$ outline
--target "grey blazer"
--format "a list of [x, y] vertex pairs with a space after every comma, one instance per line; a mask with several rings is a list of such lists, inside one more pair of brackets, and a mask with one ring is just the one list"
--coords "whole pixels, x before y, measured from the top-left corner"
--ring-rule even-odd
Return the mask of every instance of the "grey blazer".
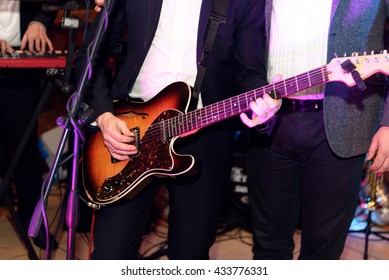
[[[342, 83], [328, 82], [325, 87], [324, 114], [325, 127], [328, 141], [333, 151], [341, 157], [350, 157], [366, 153], [373, 137], [380, 125], [389, 126], [389, 95], [385, 92], [386, 76], [379, 74], [366, 80], [367, 89], [361, 92], [355, 87], [350, 88]], [[389, 14], [389, 0], [332, 0], [331, 23], [328, 38], [328, 63], [336, 54], [341, 56], [355, 52], [372, 51], [381, 51], [384, 47], [384, 36], [385, 22]], [[267, 35], [270, 34], [270, 21], [272, 6], [272, 0], [267, 0], [265, 14]]]

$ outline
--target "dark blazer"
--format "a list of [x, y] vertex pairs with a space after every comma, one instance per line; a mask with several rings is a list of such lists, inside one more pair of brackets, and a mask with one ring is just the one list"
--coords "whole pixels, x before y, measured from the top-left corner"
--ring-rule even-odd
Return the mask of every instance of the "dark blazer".
[[[109, 18], [108, 28], [100, 45], [100, 49], [104, 48], [103, 52], [98, 52], [96, 59], [97, 64], [93, 70], [94, 74], [89, 84], [92, 95], [91, 105], [97, 115], [107, 111], [113, 111], [112, 99], [126, 99], [133, 85], [152, 42], [158, 23], [161, 8], [162, 0], [117, 0]], [[264, 19], [263, 14], [264, 0], [231, 0], [227, 23], [220, 26], [215, 42], [213, 54], [204, 81], [202, 98], [205, 105], [228, 98], [232, 95], [256, 88], [266, 84], [265, 69], [263, 55], [265, 43], [264, 28]], [[111, 90], [104, 76], [103, 66], [111, 54], [106, 49], [112, 50], [122, 36], [123, 28], [128, 31], [127, 55], [123, 66], [117, 75]], [[199, 24], [197, 50], [197, 61], [200, 60], [204, 37], [211, 9], [212, 0], [203, 0], [202, 4]], [[79, 50], [75, 61], [77, 76], [80, 77], [80, 70], [84, 68], [86, 56], [86, 48], [93, 38], [98, 24], [100, 13]], [[258, 35], [258, 30], [264, 30]]]
[[[382, 74], [367, 81], [368, 89], [360, 93], [356, 87], [349, 88], [341, 83], [328, 83], [325, 88], [324, 111], [324, 117], [327, 137], [332, 150], [338, 155], [344, 157], [350, 157], [366, 153], [374, 134], [380, 125], [389, 125], [389, 98], [384, 88], [385, 78]], [[388, 17], [389, 0], [332, 0], [331, 23], [328, 38], [328, 62], [333, 59], [335, 53], [339, 56], [346, 54], [350, 55], [354, 52], [382, 51], [384, 47], [384, 33], [385, 21]], [[266, 30], [269, 35], [272, 0], [266, 0]]]

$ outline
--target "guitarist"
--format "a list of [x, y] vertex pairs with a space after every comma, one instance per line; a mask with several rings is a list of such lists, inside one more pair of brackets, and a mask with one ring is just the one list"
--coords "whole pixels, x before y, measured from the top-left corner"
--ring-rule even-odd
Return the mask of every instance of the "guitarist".
[[[96, 115], [96, 122], [102, 133], [105, 145], [115, 159], [124, 160], [137, 152], [134, 143], [134, 135], [122, 120], [118, 119], [113, 113], [113, 99], [127, 100], [129, 97], [147, 102], [166, 86], [176, 81], [183, 81], [194, 87], [196, 75], [212, 5], [212, 0], [195, 0], [191, 1], [173, 0], [152, 0], [148, 1], [128, 0], [116, 0], [110, 13], [108, 28], [98, 51], [92, 77], [89, 81], [90, 104]], [[234, 128], [231, 122], [226, 121], [217, 125], [213, 125], [183, 139], [177, 152], [192, 154], [201, 165], [201, 170], [195, 176], [185, 180], [178, 179], [167, 186], [169, 193], [169, 217], [168, 248], [167, 255], [169, 259], [209, 259], [209, 250], [215, 239], [222, 206], [222, 197], [229, 183], [233, 150]], [[214, 42], [212, 55], [201, 87], [202, 91], [197, 106], [207, 105], [267, 84], [264, 57], [265, 35], [264, 22], [264, 1], [231, 0], [227, 13], [227, 22], [220, 25]], [[124, 200], [102, 207], [96, 215], [93, 259], [136, 259], [154, 201], [161, 185], [152, 183], [130, 200]], [[124, 28], [128, 31], [127, 57], [110, 89], [104, 73], [104, 67], [112, 50], [121, 36]], [[99, 15], [90, 30], [78, 52], [75, 64], [79, 74], [85, 63], [87, 47], [93, 38]], [[257, 102], [262, 106], [263, 115], [258, 112], [264, 121], [271, 117], [278, 108], [280, 103], [267, 96]], [[98, 0], [96, 4], [101, 5], [104, 1]]]
[[[296, 94], [284, 100], [272, 133], [260, 134], [253, 131], [252, 143], [248, 152], [248, 167], [249, 193], [254, 239], [254, 259], [339, 259], [357, 206], [363, 173], [363, 162], [373, 160], [370, 169], [376, 173], [389, 171], [389, 98], [384, 90], [385, 76], [381, 75], [366, 81], [367, 90], [362, 91], [356, 86], [349, 88], [342, 83], [327, 83], [325, 89], [320, 87]], [[266, 0], [268, 46], [268, 77], [277, 72], [289, 77], [322, 65], [334, 58], [334, 52], [341, 56], [346, 53], [384, 50], [384, 29], [389, 10], [389, 0], [322, 0], [276, 1]], [[293, 236], [298, 222], [301, 227], [301, 247], [296, 256]], [[245, 118], [245, 122], [249, 127], [258, 123]]]

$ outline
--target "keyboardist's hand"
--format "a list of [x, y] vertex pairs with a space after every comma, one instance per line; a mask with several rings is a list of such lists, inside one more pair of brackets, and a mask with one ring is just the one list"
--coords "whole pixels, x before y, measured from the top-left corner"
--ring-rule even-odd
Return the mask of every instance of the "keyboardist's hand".
[[0, 38], [0, 47], [1, 55], [5, 55], [8, 52], [12, 52], [15, 50], [6, 42], [8, 41], [2, 40]]
[[96, 12], [100, 12], [101, 10], [101, 6], [102, 8], [105, 4], [105, 1], [103, 0], [95, 0], [95, 5], [96, 3], [95, 10]]
[[53, 45], [50, 39], [48, 38], [45, 26], [42, 23], [33, 21], [35, 22], [31, 22], [28, 28], [23, 36], [21, 43], [21, 50], [27, 50], [31, 52], [45, 52], [48, 50], [52, 51], [53, 49]]

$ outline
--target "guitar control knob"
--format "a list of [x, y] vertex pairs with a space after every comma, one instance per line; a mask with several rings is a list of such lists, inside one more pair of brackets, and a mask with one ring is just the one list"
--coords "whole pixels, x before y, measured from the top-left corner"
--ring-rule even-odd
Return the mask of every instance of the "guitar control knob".
[[108, 193], [112, 193], [113, 189], [113, 187], [111, 186], [104, 186], [104, 192]]

